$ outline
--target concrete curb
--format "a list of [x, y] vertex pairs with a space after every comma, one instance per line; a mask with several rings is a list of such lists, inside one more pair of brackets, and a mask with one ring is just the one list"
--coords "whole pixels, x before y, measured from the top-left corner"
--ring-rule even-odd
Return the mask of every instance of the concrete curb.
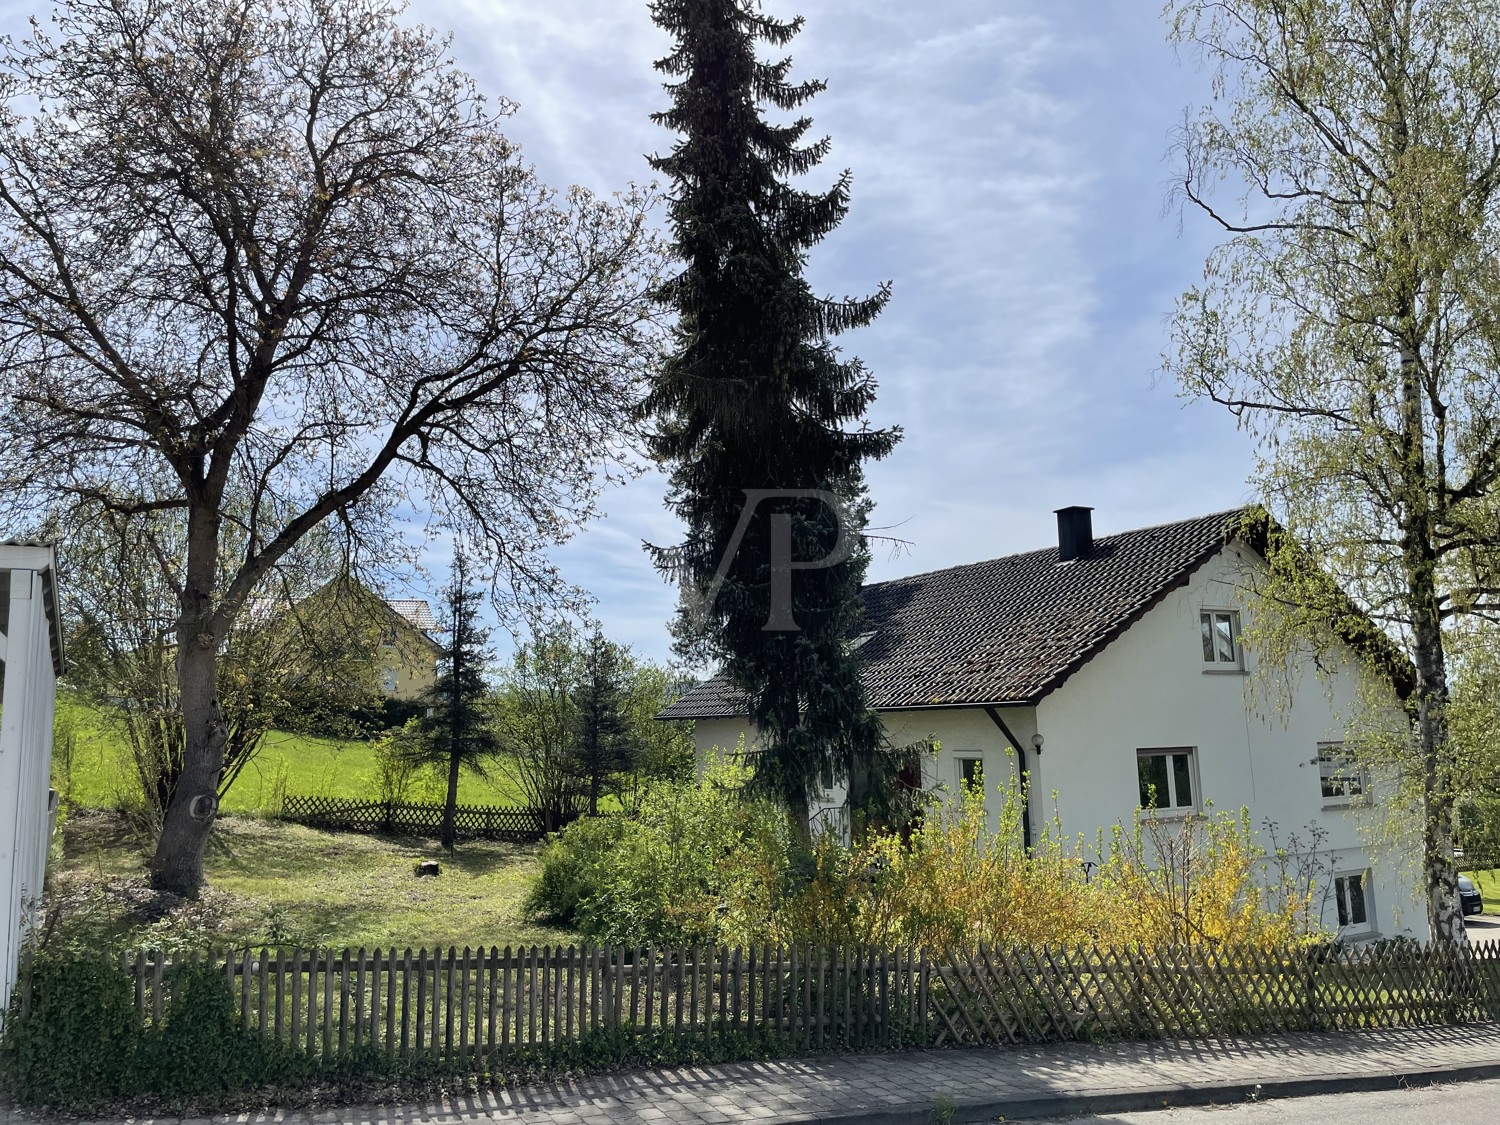
[[1219, 1081], [1190, 1086], [1177, 1084], [1109, 1089], [1077, 1094], [1020, 1095], [1011, 1098], [955, 1099], [950, 1117], [936, 1105], [895, 1107], [882, 1110], [866, 1109], [799, 1119], [779, 1118], [777, 1125], [962, 1125], [969, 1123], [1079, 1117], [1197, 1106], [1223, 1105], [1348, 1092], [1386, 1091], [1456, 1082], [1500, 1079], [1500, 1060], [1455, 1066], [1354, 1075], [1348, 1074], [1309, 1075], [1250, 1083], [1239, 1081]]

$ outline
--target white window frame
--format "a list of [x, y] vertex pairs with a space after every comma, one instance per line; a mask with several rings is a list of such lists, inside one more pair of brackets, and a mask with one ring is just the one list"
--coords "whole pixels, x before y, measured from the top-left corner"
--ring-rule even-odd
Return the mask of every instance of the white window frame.
[[[1332, 892], [1334, 901], [1335, 917], [1340, 935], [1359, 936], [1368, 936], [1376, 933], [1375, 904], [1371, 882], [1371, 871], [1367, 868], [1336, 871], [1333, 877]], [[1360, 888], [1360, 906], [1365, 917], [1360, 921], [1354, 921], [1352, 917], [1354, 903], [1348, 896], [1348, 880], [1358, 879]]]
[[[1239, 612], [1233, 609], [1202, 607], [1200, 613], [1199, 645], [1204, 672], [1241, 672], [1244, 668]], [[1221, 620], [1227, 620], [1231, 641], [1232, 658], [1225, 659], [1218, 645], [1218, 625]], [[1212, 656], [1202, 648], [1205, 640], [1209, 640], [1212, 650]], [[1205, 624], [1209, 629], [1209, 636], [1205, 639], [1204, 632]]]
[[389, 667], [381, 668], [381, 688], [387, 694], [393, 694], [399, 689], [399, 673], [397, 669]]
[[[1167, 805], [1163, 807], [1150, 807], [1141, 802], [1138, 806], [1144, 813], [1154, 816], [1183, 816], [1196, 814], [1199, 810], [1201, 798], [1196, 746], [1140, 748], [1136, 750], [1138, 797], [1140, 780], [1140, 761], [1145, 758], [1160, 757], [1167, 759]], [[1188, 804], [1179, 804], [1177, 772], [1172, 759], [1178, 756], [1186, 756], [1188, 783], [1191, 790]]]
[[[1342, 807], [1368, 800], [1369, 782], [1367, 771], [1355, 763], [1352, 755], [1344, 749], [1346, 744], [1342, 741], [1326, 741], [1317, 743], [1317, 759], [1320, 794], [1324, 807]], [[1327, 793], [1325, 783], [1329, 778], [1342, 783], [1341, 791], [1333, 794]]]

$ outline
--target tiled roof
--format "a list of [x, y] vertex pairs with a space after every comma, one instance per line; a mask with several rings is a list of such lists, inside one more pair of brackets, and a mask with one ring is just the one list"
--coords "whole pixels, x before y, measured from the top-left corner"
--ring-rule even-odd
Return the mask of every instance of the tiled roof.
[[[1097, 538], [1088, 554], [1060, 565], [1054, 547], [865, 586], [867, 640], [860, 649], [867, 662], [863, 678], [871, 705], [880, 710], [941, 706], [1037, 702], [1057, 687], [1224, 546], [1227, 528], [1242, 515], [1238, 509]], [[723, 677], [715, 676], [660, 712], [661, 719], [732, 717], [747, 714], [740, 695]]]
[[413, 626], [421, 630], [435, 630], [438, 625], [427, 601], [422, 599], [388, 599], [386, 603], [389, 607]]

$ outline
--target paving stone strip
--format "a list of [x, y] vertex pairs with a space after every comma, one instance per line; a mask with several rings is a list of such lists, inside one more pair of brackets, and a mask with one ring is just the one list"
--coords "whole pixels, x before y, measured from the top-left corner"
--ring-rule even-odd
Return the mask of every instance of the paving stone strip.
[[[1500, 1027], [1480, 1026], [1343, 1033], [1305, 1033], [1249, 1038], [1033, 1046], [844, 1056], [633, 1072], [515, 1090], [492, 1091], [431, 1104], [263, 1113], [200, 1119], [160, 1118], [139, 1125], [455, 1125], [462, 1123], [523, 1121], [530, 1125], [785, 1125], [820, 1122], [921, 1125], [945, 1119], [957, 1122], [1108, 1112], [1172, 1105], [1240, 1102], [1251, 1096], [1272, 1097], [1463, 1078], [1500, 1077]], [[20, 1111], [0, 1110], [0, 1125], [28, 1125], [36, 1119]]]

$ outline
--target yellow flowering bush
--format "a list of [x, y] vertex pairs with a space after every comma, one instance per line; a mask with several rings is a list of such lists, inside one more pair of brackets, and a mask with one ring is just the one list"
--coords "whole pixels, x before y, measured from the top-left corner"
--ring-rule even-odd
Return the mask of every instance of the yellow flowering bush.
[[984, 792], [971, 788], [949, 803], [935, 798], [909, 833], [873, 832], [849, 847], [825, 835], [801, 846], [784, 813], [764, 800], [747, 800], [738, 790], [748, 778], [742, 765], [716, 760], [692, 783], [658, 786], [635, 819], [579, 822], [547, 847], [532, 910], [577, 925], [588, 938], [616, 943], [921, 947], [947, 952], [979, 945], [1256, 943], [1267, 947], [1319, 936], [1310, 883], [1295, 884], [1284, 869], [1266, 864], [1245, 812], [1161, 818], [1148, 813], [1097, 837], [1092, 847], [1063, 833], [1056, 815], [1041, 825], [1030, 850], [1022, 844], [1023, 792], [1014, 779], [990, 792], [999, 799], [987, 809]]

